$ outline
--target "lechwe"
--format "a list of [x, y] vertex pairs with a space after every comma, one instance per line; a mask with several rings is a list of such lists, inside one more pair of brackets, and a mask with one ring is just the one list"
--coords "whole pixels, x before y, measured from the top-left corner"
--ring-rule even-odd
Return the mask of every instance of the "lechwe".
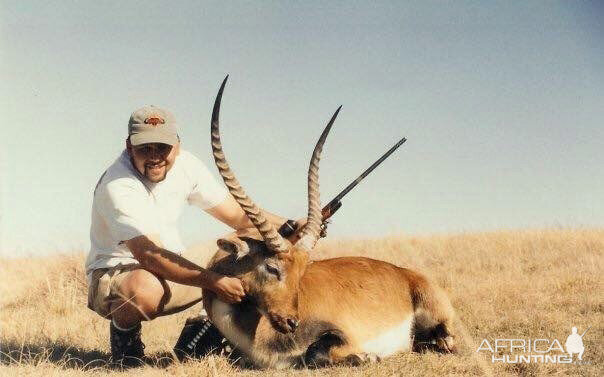
[[257, 229], [237, 232], [217, 241], [219, 248], [208, 267], [214, 271], [242, 279], [248, 297], [244, 303], [233, 305], [222, 302], [210, 291], [203, 291], [204, 306], [211, 319], [227, 339], [248, 357], [256, 366], [264, 368], [283, 368], [295, 366], [313, 367], [340, 364], [357, 364], [378, 360], [400, 351], [409, 351], [423, 345], [445, 353], [455, 351], [451, 329], [454, 312], [446, 294], [435, 284], [418, 272], [373, 259], [357, 257], [344, 257], [310, 262], [309, 255], [319, 238], [321, 219], [318, 178], [318, 165], [323, 144], [339, 110], [333, 116], [315, 146], [308, 173], [308, 213], [307, 224], [296, 243], [282, 238], [240, 186], [224, 157], [219, 134], [219, 114], [221, 99], [226, 81], [226, 77], [219, 91], [213, 109], [211, 132], [213, 152], [216, 164], [226, 185]]

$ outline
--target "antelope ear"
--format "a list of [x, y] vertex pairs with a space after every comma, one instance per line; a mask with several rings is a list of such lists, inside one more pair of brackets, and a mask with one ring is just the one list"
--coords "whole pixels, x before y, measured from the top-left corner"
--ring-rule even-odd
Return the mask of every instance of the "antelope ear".
[[219, 248], [223, 250], [236, 255], [236, 259], [238, 260], [247, 255], [250, 251], [248, 244], [238, 238], [230, 239], [226, 239], [222, 238], [217, 240], [217, 244]]

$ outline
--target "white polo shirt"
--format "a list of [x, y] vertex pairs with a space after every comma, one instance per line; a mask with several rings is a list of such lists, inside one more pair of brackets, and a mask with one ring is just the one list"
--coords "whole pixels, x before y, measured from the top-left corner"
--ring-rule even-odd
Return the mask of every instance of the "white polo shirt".
[[123, 242], [138, 236], [155, 234], [159, 235], [163, 248], [180, 254], [184, 249], [177, 227], [177, 222], [186, 202], [204, 209], [211, 208], [223, 202], [227, 197], [227, 192], [223, 185], [219, 184], [203, 163], [191, 153], [181, 149], [180, 153], [176, 158], [175, 162], [163, 181], [154, 184], [145, 179], [132, 165], [129, 156], [125, 150], [120, 156], [105, 172], [101, 177], [94, 192], [90, 234], [91, 248], [86, 261], [86, 272], [89, 277], [94, 269], [114, 267], [119, 264], [127, 264], [138, 263]]

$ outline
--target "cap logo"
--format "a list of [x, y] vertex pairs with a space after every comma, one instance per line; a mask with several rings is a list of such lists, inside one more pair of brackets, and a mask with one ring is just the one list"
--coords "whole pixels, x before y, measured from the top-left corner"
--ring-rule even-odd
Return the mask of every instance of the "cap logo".
[[154, 126], [156, 126], [159, 124], [163, 124], [165, 123], [164, 119], [163, 119], [159, 117], [148, 117], [150, 118], [146, 118], [144, 121], [145, 124], [150, 124]]

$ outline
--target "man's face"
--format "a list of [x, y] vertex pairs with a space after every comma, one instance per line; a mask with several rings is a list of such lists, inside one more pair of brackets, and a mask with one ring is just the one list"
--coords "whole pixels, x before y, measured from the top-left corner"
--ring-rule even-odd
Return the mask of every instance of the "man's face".
[[156, 183], [164, 180], [168, 172], [172, 167], [179, 152], [179, 143], [174, 146], [161, 143], [155, 143], [143, 144], [135, 146], [131, 145], [128, 139], [127, 144], [127, 149], [133, 165], [138, 172], [144, 176], [151, 182]]

